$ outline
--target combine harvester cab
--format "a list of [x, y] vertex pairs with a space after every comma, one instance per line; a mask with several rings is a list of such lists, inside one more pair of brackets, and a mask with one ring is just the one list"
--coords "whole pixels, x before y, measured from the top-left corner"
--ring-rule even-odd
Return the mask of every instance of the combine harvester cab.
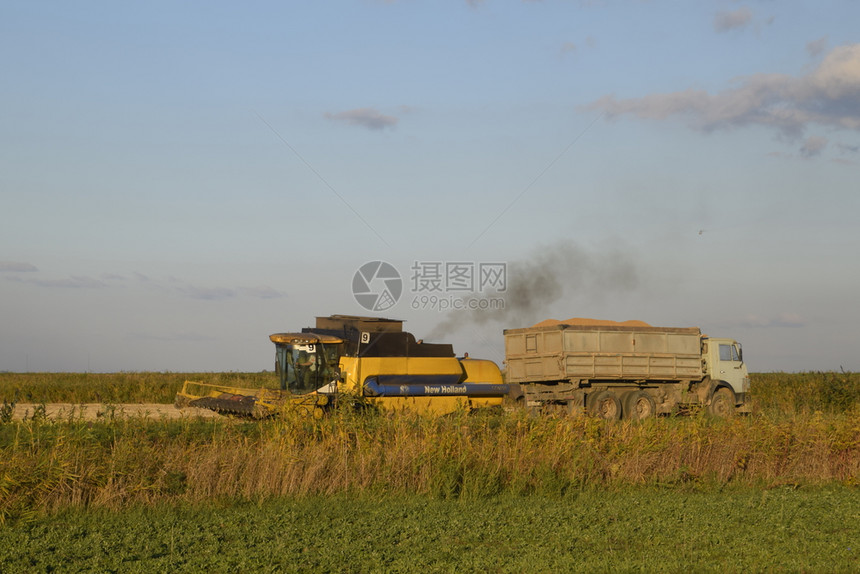
[[402, 329], [402, 321], [379, 318], [334, 315], [330, 317], [318, 317], [316, 328], [304, 328], [301, 333], [280, 333], [269, 336], [276, 347], [276, 364], [280, 385], [279, 389], [241, 389], [187, 382], [177, 397], [177, 406], [196, 406], [228, 413], [246, 414], [257, 417], [271, 415], [288, 406], [320, 418], [326, 409], [343, 400], [365, 403], [386, 410], [402, 410], [443, 414], [462, 408], [469, 409], [501, 405], [509, 390], [496, 364], [490, 361], [456, 358], [451, 345], [424, 343]]

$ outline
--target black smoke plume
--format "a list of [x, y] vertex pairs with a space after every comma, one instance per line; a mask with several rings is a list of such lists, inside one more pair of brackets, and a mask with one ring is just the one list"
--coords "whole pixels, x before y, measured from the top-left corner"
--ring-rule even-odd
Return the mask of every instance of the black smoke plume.
[[507, 328], [525, 327], [548, 318], [549, 308], [558, 301], [569, 296], [571, 300], [570, 313], [577, 311], [572, 306], [586, 304], [590, 301], [601, 300], [607, 295], [617, 292], [631, 291], [639, 285], [641, 273], [631, 255], [622, 249], [586, 250], [571, 242], [561, 242], [536, 249], [526, 260], [507, 262], [507, 291], [483, 296], [483, 298], [504, 298], [504, 308], [478, 308], [474, 310], [450, 311], [440, 323], [436, 325], [428, 335], [428, 339], [435, 340], [442, 339], [468, 325], [483, 325], [489, 323], [498, 323]]

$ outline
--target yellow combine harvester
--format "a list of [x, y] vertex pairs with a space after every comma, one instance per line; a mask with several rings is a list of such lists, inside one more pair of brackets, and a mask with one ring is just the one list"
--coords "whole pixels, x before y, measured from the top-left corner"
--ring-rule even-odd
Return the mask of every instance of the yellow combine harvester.
[[452, 345], [424, 343], [402, 329], [402, 321], [371, 317], [333, 315], [329, 317], [318, 317], [315, 328], [304, 328], [301, 332], [272, 334], [269, 339], [276, 345], [276, 367], [280, 380], [279, 389], [259, 389], [237, 388], [186, 381], [176, 398], [176, 407], [196, 406], [221, 412], [248, 415], [259, 418], [273, 415], [287, 407], [295, 408], [315, 417], [322, 416], [325, 410], [343, 400], [358, 400], [387, 410], [405, 410], [443, 414], [462, 408], [474, 408], [501, 405], [509, 391], [496, 364], [491, 361], [455, 357]]

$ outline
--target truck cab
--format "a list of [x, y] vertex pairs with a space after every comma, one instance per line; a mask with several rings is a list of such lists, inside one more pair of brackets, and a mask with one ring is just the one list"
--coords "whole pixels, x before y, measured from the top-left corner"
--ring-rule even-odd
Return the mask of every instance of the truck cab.
[[711, 409], [718, 411], [726, 405], [717, 404], [723, 400], [729, 401], [732, 407], [736, 407], [738, 412], [749, 412], [747, 397], [750, 386], [750, 379], [746, 365], [743, 360], [743, 353], [741, 345], [735, 340], [723, 338], [703, 338], [703, 354], [706, 358], [706, 374], [710, 375], [711, 385], [710, 391]]

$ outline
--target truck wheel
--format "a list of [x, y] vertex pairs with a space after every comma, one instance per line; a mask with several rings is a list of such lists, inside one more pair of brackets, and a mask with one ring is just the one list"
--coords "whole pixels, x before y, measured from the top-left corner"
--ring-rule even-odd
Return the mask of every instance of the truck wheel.
[[626, 395], [624, 403], [624, 418], [632, 420], [640, 420], [656, 416], [656, 406], [653, 397], [645, 391], [632, 391]]
[[606, 390], [590, 394], [588, 402], [588, 413], [595, 417], [607, 420], [617, 420], [621, 418], [622, 411], [621, 404], [617, 396], [612, 391]]
[[711, 415], [722, 418], [729, 418], [735, 415], [735, 403], [733, 391], [725, 387], [719, 387], [713, 395], [709, 406], [708, 411]]

